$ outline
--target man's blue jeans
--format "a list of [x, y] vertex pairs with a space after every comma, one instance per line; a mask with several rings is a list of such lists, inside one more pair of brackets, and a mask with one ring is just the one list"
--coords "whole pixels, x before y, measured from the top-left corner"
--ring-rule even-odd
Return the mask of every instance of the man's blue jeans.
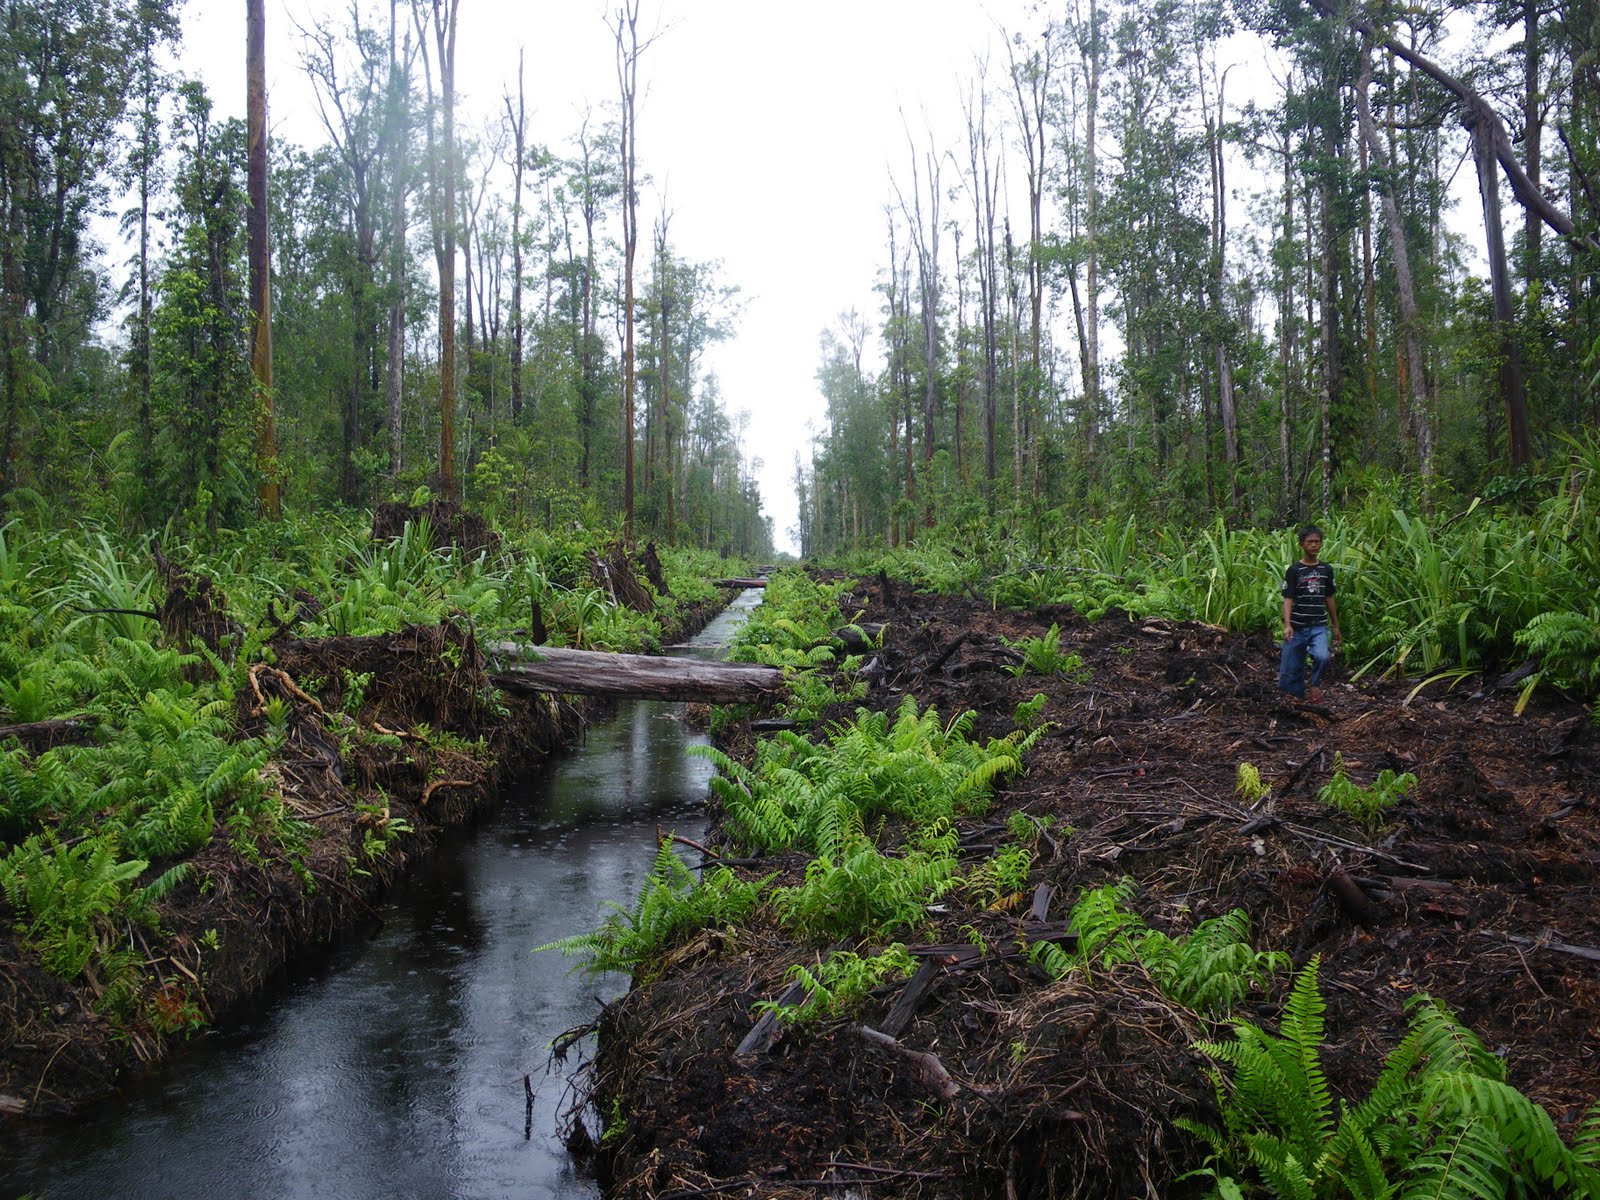
[[1324, 623], [1307, 628], [1294, 628], [1290, 638], [1283, 643], [1280, 662], [1279, 688], [1297, 697], [1304, 697], [1307, 684], [1305, 678], [1306, 657], [1309, 653], [1312, 666], [1309, 686], [1316, 687], [1320, 682], [1331, 658], [1329, 626]]

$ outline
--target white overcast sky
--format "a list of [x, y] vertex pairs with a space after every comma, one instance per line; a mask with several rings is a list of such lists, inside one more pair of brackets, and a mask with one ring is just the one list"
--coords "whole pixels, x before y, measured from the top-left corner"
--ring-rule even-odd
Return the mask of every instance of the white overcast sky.
[[[932, 127], [941, 148], [964, 146], [961, 95], [987, 52], [992, 79], [1004, 83], [1006, 55], [997, 30], [1036, 32], [1041, 23], [1026, 0], [662, 0], [645, 2], [641, 31], [659, 30], [640, 62], [639, 157], [654, 186], [641, 197], [640, 225], [648, 234], [665, 192], [672, 216], [670, 235], [680, 254], [697, 261], [721, 259], [723, 282], [739, 286], [746, 304], [734, 338], [707, 355], [729, 414], [748, 409], [747, 453], [762, 460], [760, 491], [782, 549], [796, 520], [793, 468], [824, 408], [814, 382], [820, 331], [852, 306], [876, 324], [875, 274], [887, 258], [884, 207], [891, 198], [890, 171], [908, 180], [907, 125], [922, 148]], [[532, 140], [565, 151], [583, 108], [614, 104], [617, 91], [613, 39], [604, 21], [609, 6], [590, 0], [461, 0], [457, 57], [462, 129], [479, 128], [514, 84], [518, 49], [523, 48]], [[274, 136], [310, 145], [324, 140], [300, 62], [296, 23], [348, 13], [348, 0], [268, 0], [269, 108]], [[222, 114], [243, 114], [243, 6], [239, 0], [189, 0], [184, 10], [184, 69], [202, 74]], [[952, 259], [947, 236], [940, 256]]]

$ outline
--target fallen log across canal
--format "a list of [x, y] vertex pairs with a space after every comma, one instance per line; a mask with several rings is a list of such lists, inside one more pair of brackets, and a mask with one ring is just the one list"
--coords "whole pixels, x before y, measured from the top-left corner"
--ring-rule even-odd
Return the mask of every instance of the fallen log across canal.
[[487, 645], [488, 653], [505, 658], [525, 656], [525, 661], [509, 662], [489, 676], [496, 685], [511, 690], [707, 703], [757, 703], [778, 698], [785, 688], [781, 669], [745, 664], [519, 645], [505, 642]]

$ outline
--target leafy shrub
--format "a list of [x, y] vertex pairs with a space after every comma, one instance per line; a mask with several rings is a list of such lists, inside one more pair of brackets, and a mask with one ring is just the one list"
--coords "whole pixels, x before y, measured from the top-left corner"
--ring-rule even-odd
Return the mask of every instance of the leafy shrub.
[[831, 743], [817, 744], [791, 731], [759, 743], [754, 764], [747, 769], [711, 747], [695, 747], [691, 752], [709, 758], [720, 771], [710, 784], [725, 806], [728, 831], [736, 844], [751, 852], [799, 847], [816, 851], [826, 843], [839, 844], [843, 830], [863, 828], [874, 816], [897, 816], [918, 827], [953, 818], [958, 812], [981, 811], [997, 779], [1021, 769], [1021, 759], [1042, 733], [1016, 734], [980, 746], [967, 739], [976, 715], [968, 711], [942, 726], [936, 709], [919, 712], [914, 698], [906, 696], [891, 725], [888, 715], [860, 709], [854, 722], [837, 731]]
[[68, 980], [78, 976], [96, 955], [106, 952], [117, 936], [110, 918], [124, 908], [133, 891], [129, 886], [149, 865], [143, 860], [121, 860], [116, 838], [108, 836], [67, 846], [51, 838], [31, 837], [0, 861], [0, 890], [14, 909], [28, 915], [22, 927], [24, 936], [35, 946], [46, 969]]
[[962, 890], [977, 903], [985, 907], [1004, 907], [1015, 903], [1026, 890], [1033, 859], [1032, 851], [1026, 846], [1013, 844], [999, 848], [994, 855], [969, 871], [962, 882]]

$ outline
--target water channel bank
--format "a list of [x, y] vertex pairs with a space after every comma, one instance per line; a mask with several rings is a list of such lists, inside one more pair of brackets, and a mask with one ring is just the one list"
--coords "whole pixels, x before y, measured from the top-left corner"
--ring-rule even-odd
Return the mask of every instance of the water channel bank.
[[[222, 1189], [232, 1196], [586, 1196], [594, 1186], [573, 1174], [563, 1149], [552, 1140], [565, 1082], [544, 1072], [550, 1039], [593, 1016], [596, 996], [617, 995], [626, 978], [579, 978], [560, 955], [528, 953], [536, 945], [594, 927], [606, 902], [632, 903], [653, 857], [657, 823], [697, 838], [708, 766], [686, 752], [705, 736], [687, 727], [680, 705], [629, 703], [589, 729], [583, 745], [520, 778], [476, 824], [444, 835], [351, 937], [295, 966], [286, 981], [197, 1039], [177, 1061], [63, 1123], [9, 1126], [12, 1143], [0, 1164], [0, 1195], [154, 1197]], [[683, 652], [711, 656], [760, 597], [751, 591], [696, 637]], [[534, 1106], [528, 1109], [523, 1076], [534, 1084]]]
[[[912, 838], [903, 810], [859, 823], [872, 852], [850, 850], [848, 878], [817, 854], [752, 838], [758, 817], [808, 790], [770, 770], [739, 783], [752, 802], [704, 842], [743, 881], [766, 880], [768, 904], [664, 947], [603, 1019], [593, 1096], [605, 1123], [597, 1154], [610, 1200], [685, 1200], [712, 1195], [784, 1200], [830, 1195], [1027, 1200], [1070, 1196], [1203, 1196], [1208, 1147], [1177, 1123], [1261, 1122], [1252, 1148], [1301, 1135], [1276, 1122], [1313, 1106], [1290, 1086], [1281, 1113], [1223, 1114], [1209, 1072], [1229, 1070], [1198, 1043], [1233, 1041], [1236, 1020], [1284, 1036], [1290, 970], [1264, 965], [1254, 952], [1275, 951], [1320, 988], [1316, 1021], [1298, 1025], [1330, 1114], [1359, 1107], [1412, 1023], [1439, 1015], [1415, 997], [1432, 995], [1491, 1049], [1482, 1059], [1542, 1112], [1539, 1126], [1573, 1141], [1600, 1089], [1592, 1026], [1600, 991], [1600, 828], [1591, 818], [1600, 789], [1600, 729], [1583, 706], [1540, 692], [1521, 710], [1513, 689], [1421, 690], [1415, 680], [1336, 679], [1319, 704], [1288, 703], [1277, 687], [1277, 649], [1267, 637], [1112, 611], [1094, 622], [1061, 605], [1014, 612], [968, 597], [921, 595], [882, 579], [853, 587], [849, 609], [884, 632], [855, 680], [880, 718], [856, 719], [856, 703], [834, 705], [807, 737], [850, 752], [828, 761], [826, 785], [879, 803], [913, 773], [890, 761], [955, 726], [982, 742], [1025, 724], [1041, 732], [1017, 773], [984, 804], [962, 804], [934, 837]], [[844, 1006], [754, 1040], [764, 1003], [788, 994], [797, 964], [820, 976], [822, 959], [877, 958], [896, 939], [910, 958]], [[934, 849], [953, 860], [953, 885], [929, 905], [929, 884], [868, 937], [813, 923], [894, 877], [881, 863], [927, 862]], [[1392, 1147], [1420, 1135], [1433, 1139], [1414, 1167], [1387, 1156], [1379, 1167], [1402, 1193], [1453, 1145], [1454, 1115], [1441, 1126], [1416, 1091], [1373, 1127]], [[1594, 1194], [1587, 1184], [1560, 1189], [1526, 1159], [1492, 1178], [1542, 1196]], [[1403, 772], [1411, 781], [1374, 817], [1336, 801], [1354, 788], [1371, 794]], [[792, 742], [765, 761], [795, 776], [813, 761]], [[813, 879], [837, 885], [826, 904], [800, 910], [797, 890]], [[1233, 1159], [1240, 1195], [1267, 1194], [1252, 1162]], [[905, 716], [908, 697], [938, 712], [925, 739]], [[1513, 1146], [1510, 1123], [1486, 1137]], [[1488, 1131], [1496, 1114], [1466, 1111]]]

